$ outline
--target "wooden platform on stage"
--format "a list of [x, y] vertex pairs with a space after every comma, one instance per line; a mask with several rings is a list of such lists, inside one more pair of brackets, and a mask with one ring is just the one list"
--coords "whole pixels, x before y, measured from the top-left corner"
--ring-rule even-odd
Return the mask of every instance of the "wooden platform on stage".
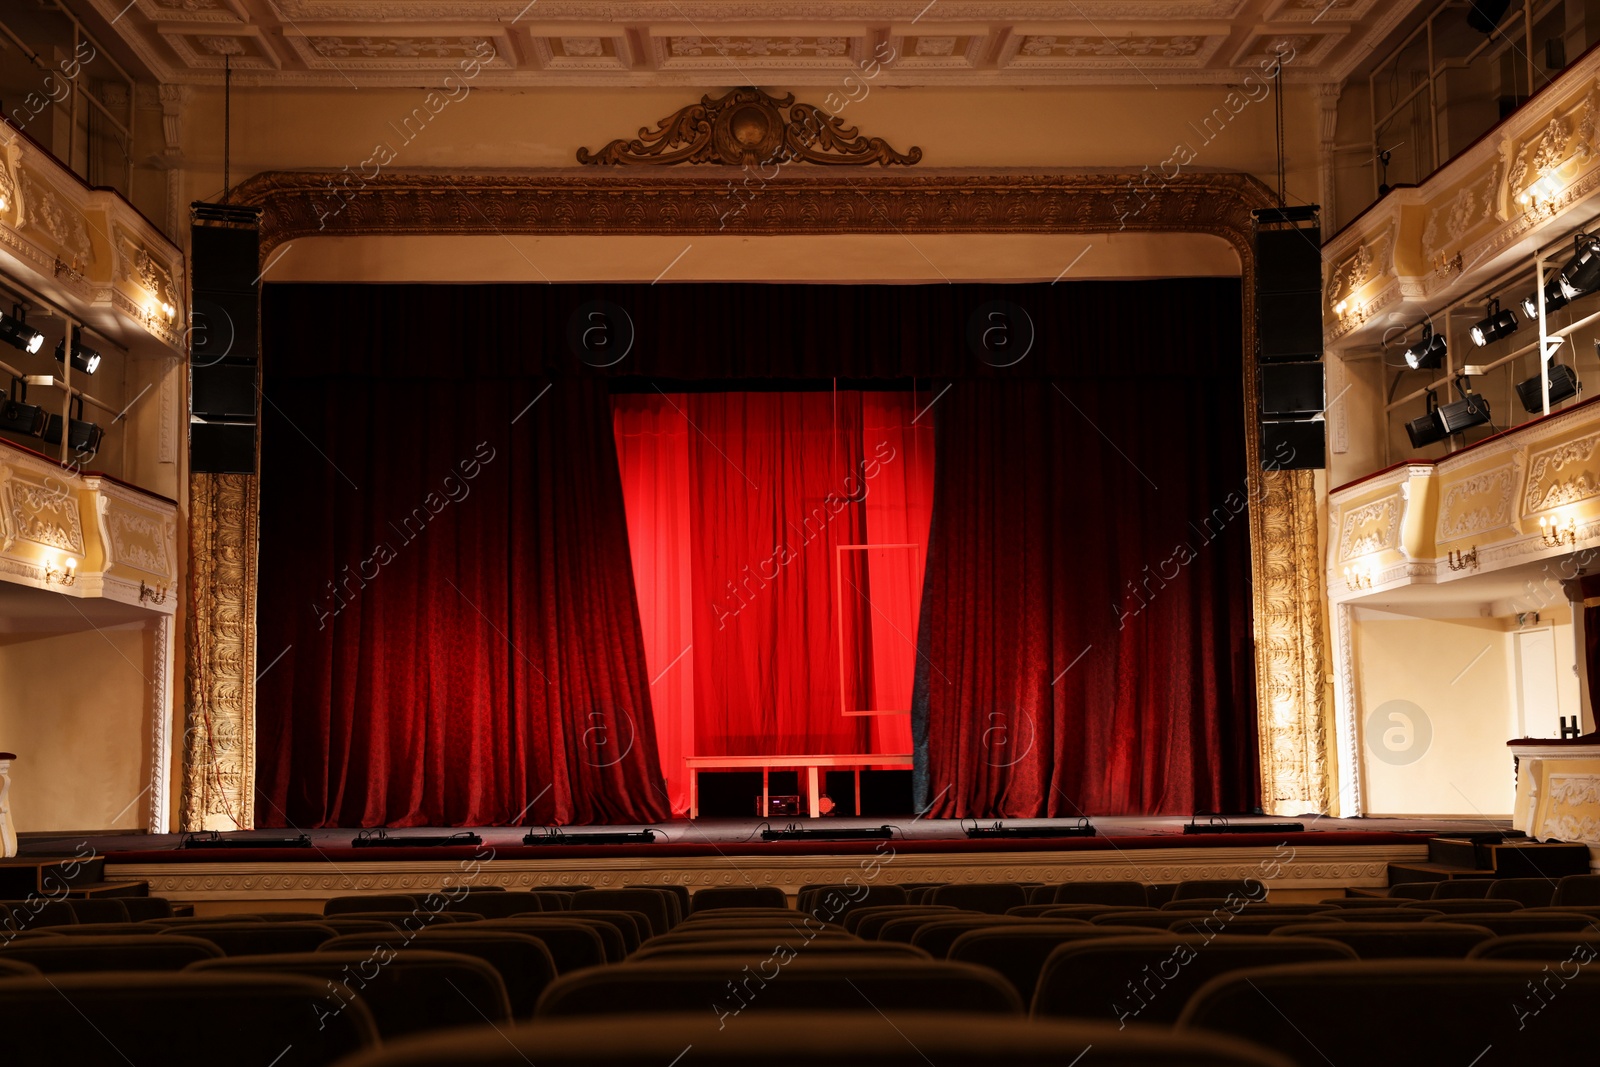
[[[394, 847], [352, 848], [356, 830], [313, 830], [310, 848], [181, 849], [178, 835], [91, 837], [88, 843], [106, 859], [106, 878], [148, 881], [151, 894], [188, 902], [260, 906], [264, 901], [306, 902], [357, 892], [423, 892], [462, 882], [519, 889], [678, 883], [692, 889], [728, 885], [772, 885], [794, 894], [802, 885], [855, 879], [897, 884], [974, 881], [1064, 882], [1129, 880], [1160, 884], [1200, 878], [1261, 878], [1281, 899], [1312, 899], [1344, 888], [1386, 886], [1388, 864], [1425, 861], [1430, 832], [1493, 828], [1480, 820], [1338, 820], [1310, 817], [1303, 833], [1251, 833], [1249, 820], [1235, 820], [1227, 834], [1186, 836], [1179, 818], [1096, 818], [1099, 837], [968, 839], [958, 821], [839, 818], [796, 821], [796, 825], [827, 830], [891, 825], [894, 836], [886, 840], [761, 841], [759, 830], [769, 824], [747, 819], [665, 823], [653, 828], [664, 836], [654, 844], [582, 844], [573, 839], [587, 831], [632, 830], [636, 827], [569, 827], [567, 844], [525, 845], [526, 828], [478, 828], [481, 846], [406, 847], [407, 836], [460, 832], [421, 829], [391, 831]], [[70, 850], [83, 838], [25, 838], [24, 853]], [[238, 834], [243, 843], [283, 837], [285, 830]], [[1034, 825], [1035, 820], [1005, 820], [1008, 826]]]

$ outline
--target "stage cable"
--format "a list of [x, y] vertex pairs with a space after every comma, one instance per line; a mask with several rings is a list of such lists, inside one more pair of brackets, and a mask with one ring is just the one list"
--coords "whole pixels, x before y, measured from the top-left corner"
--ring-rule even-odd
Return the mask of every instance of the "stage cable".
[[224, 54], [225, 117], [224, 124], [224, 187], [221, 202], [226, 205], [229, 201], [230, 179], [231, 134], [231, 68], [230, 57]]
[[1286, 179], [1284, 117], [1282, 83], [1282, 53], [1278, 52], [1279, 61], [1275, 76], [1276, 87], [1275, 98], [1275, 114], [1278, 192], [1279, 208], [1286, 207]]

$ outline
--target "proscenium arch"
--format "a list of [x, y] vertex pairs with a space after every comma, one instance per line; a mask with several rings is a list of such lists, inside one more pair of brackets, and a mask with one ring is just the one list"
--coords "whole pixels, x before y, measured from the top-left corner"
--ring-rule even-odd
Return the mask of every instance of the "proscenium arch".
[[[1325, 616], [1317, 542], [1318, 510], [1313, 471], [1262, 471], [1255, 424], [1256, 392], [1252, 210], [1276, 205], [1266, 186], [1247, 174], [1184, 173], [1155, 189], [1135, 187], [1132, 173], [921, 171], [847, 174], [793, 164], [752, 186], [740, 169], [515, 172], [511, 174], [394, 174], [354, 183], [342, 172], [267, 172], [234, 189], [230, 202], [262, 208], [262, 267], [288, 242], [329, 236], [561, 236], [670, 235], [675, 237], [857, 234], [932, 235], [1171, 233], [1219, 236], [1233, 247], [1242, 267], [1242, 385], [1245, 400], [1260, 769], [1264, 807], [1277, 815], [1330, 810], [1332, 770], [1325, 726]], [[190, 529], [193, 621], [188, 659], [188, 729], [182, 822], [185, 830], [254, 825], [254, 585], [259, 484], [255, 475], [192, 475]], [[209, 559], [205, 545], [236, 546]]]

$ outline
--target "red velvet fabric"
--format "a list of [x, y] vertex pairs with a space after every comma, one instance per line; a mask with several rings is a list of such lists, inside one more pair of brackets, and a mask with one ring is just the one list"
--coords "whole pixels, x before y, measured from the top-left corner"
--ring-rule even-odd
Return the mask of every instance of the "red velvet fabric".
[[297, 827], [649, 822], [666, 816], [606, 388], [602, 382], [505, 377], [423, 380], [268, 376], [264, 404], [258, 666], [258, 824]]
[[935, 817], [1022, 817], [1249, 810], [1257, 801], [1247, 495], [1234, 382], [1198, 362], [1194, 376], [1087, 379], [1040, 383], [961, 382], [938, 402], [934, 517], [918, 667], [929, 814]]

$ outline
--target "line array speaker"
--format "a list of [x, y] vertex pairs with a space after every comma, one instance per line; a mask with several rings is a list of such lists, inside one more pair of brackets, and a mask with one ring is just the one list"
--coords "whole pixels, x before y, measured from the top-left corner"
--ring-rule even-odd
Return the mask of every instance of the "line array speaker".
[[1326, 466], [1325, 411], [1327, 405], [1322, 349], [1322, 267], [1319, 207], [1315, 206], [1268, 209], [1254, 211], [1253, 251], [1255, 260], [1254, 295], [1260, 461], [1264, 469], [1320, 469]]
[[191, 204], [191, 258], [193, 305], [191, 313], [190, 452], [193, 473], [256, 473], [256, 448], [259, 405], [259, 315], [260, 293], [259, 242], [260, 208], [202, 203]]

